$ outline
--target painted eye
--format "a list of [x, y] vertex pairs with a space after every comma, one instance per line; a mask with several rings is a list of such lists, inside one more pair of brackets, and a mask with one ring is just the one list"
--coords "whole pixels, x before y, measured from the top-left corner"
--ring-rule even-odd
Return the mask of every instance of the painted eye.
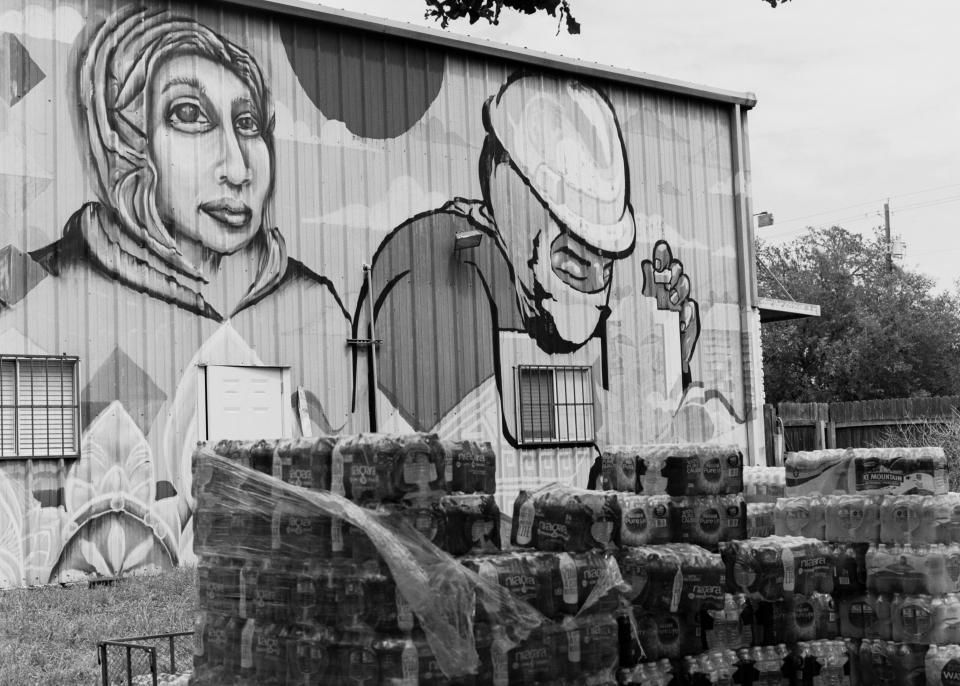
[[176, 106], [174, 109], [174, 114], [182, 123], [196, 123], [200, 118], [200, 109], [197, 105], [189, 103], [185, 103]]
[[200, 104], [192, 100], [180, 101], [172, 103], [168, 111], [167, 119], [170, 125], [175, 129], [189, 133], [199, 133], [211, 130], [214, 125], [204, 111]]
[[254, 137], [260, 135], [260, 125], [258, 120], [253, 114], [245, 113], [238, 116], [234, 123], [236, 129], [239, 134], [246, 137]]

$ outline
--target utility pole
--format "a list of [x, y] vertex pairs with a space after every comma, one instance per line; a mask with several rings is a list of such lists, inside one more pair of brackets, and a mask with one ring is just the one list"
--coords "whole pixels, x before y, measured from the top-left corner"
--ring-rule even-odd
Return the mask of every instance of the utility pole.
[[890, 219], [889, 200], [886, 201], [884, 205], [885, 231], [886, 241], [886, 256], [888, 272], [893, 273], [893, 264], [892, 247]]

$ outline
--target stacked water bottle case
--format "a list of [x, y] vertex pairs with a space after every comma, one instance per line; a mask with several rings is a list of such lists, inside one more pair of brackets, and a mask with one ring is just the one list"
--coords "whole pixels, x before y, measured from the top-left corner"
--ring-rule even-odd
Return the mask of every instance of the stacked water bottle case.
[[[400, 531], [416, 530], [427, 541], [452, 554], [499, 552], [500, 515], [491, 493], [495, 482], [495, 460], [489, 445], [442, 443], [433, 436], [362, 436], [320, 440], [221, 442], [211, 451], [199, 449], [195, 457], [195, 550], [200, 558], [194, 684], [423, 684], [446, 683], [430, 642], [396, 577], [396, 565], [386, 565], [382, 542], [363, 529], [365, 512], [376, 527], [373, 511], [359, 509], [352, 519], [334, 516], [302, 493], [329, 498], [331, 493], [377, 511], [378, 517], [392, 520]], [[480, 625], [472, 625], [477, 645], [491, 638]], [[482, 669], [493, 669], [489, 650], [480, 650]]]
[[727, 593], [726, 570], [718, 551], [722, 542], [745, 538], [747, 531], [747, 511], [743, 495], [743, 458], [736, 446], [660, 445], [656, 446], [617, 446], [605, 450], [595, 465], [593, 487], [618, 492], [615, 497], [621, 516], [617, 535], [619, 569], [625, 583], [624, 606], [617, 612], [620, 629], [620, 684], [729, 683], [738, 665], [733, 648], [751, 646], [752, 623], [744, 596]]
[[551, 519], [558, 510], [566, 513], [550, 527], [538, 522], [519, 549], [503, 552], [500, 537], [501, 516], [494, 502], [495, 462], [489, 445], [441, 442], [431, 434], [402, 436], [367, 435], [292, 441], [221, 442], [212, 448], [201, 446], [194, 455], [195, 547], [200, 559], [200, 609], [196, 625], [195, 683], [354, 686], [480, 685], [615, 684], [619, 658], [618, 625], [614, 614], [624, 587], [613, 551], [612, 530], [620, 521], [611, 499], [589, 491], [539, 492], [532, 497]]
[[[960, 647], [935, 647], [960, 642], [960, 544], [960, 494], [947, 492], [946, 460], [942, 450], [935, 448], [907, 449], [855, 449], [787, 454], [785, 469], [786, 497], [778, 499], [774, 511], [775, 531], [780, 536], [797, 536], [815, 546], [815, 541], [830, 541], [829, 560], [835, 570], [832, 594], [837, 607], [839, 635], [846, 641], [850, 654], [851, 684], [892, 683], [908, 686], [950, 684], [950, 659], [960, 655]], [[947, 678], [936, 675], [937, 665]]]
[[494, 501], [495, 458], [488, 445], [444, 442], [429, 434], [402, 436], [368, 435], [288, 441], [226, 442], [198, 449], [194, 459], [195, 546], [200, 559], [195, 683], [353, 686], [611, 684], [658, 686], [729, 684], [780, 686], [891, 684], [955, 684], [960, 667], [960, 592], [960, 495], [947, 493], [944, 454], [931, 449], [789, 455], [786, 468], [744, 468], [736, 447], [688, 446], [613, 447], [596, 460], [591, 491], [555, 485], [517, 497], [509, 539], [501, 541], [501, 517]]
[[[743, 476], [749, 537], [726, 536], [719, 542], [726, 600], [721, 607], [701, 596], [698, 617], [687, 614], [675, 599], [685, 577], [682, 564], [676, 578], [658, 571], [670, 557], [664, 544], [620, 552], [621, 570], [643, 610], [635, 625], [642, 653], [621, 652], [626, 666], [639, 657], [638, 665], [621, 672], [623, 684], [693, 683], [808, 686], [885, 683], [919, 686], [925, 683], [946, 684], [960, 672], [960, 646], [932, 647], [928, 645], [960, 643], [960, 494], [947, 493], [946, 462], [942, 449], [921, 449], [828, 451], [788, 455], [787, 468], [746, 467]], [[660, 513], [646, 540], [629, 539], [625, 506], [620, 542], [655, 544], [678, 539], [677, 495], [649, 496], [640, 522], [646, 522], [653, 507]], [[599, 466], [600, 485], [629, 486], [624, 454], [633, 452], [637, 463], [637, 491], [652, 491], [642, 482], [649, 452], [678, 451], [676, 447], [609, 450]], [[669, 494], [668, 479], [657, 484]], [[664, 603], [670, 605], [661, 616], [655, 614]], [[631, 559], [642, 555], [643, 563], [631, 565]], [[667, 475], [666, 463], [653, 461]], [[622, 647], [631, 643], [621, 632]]]

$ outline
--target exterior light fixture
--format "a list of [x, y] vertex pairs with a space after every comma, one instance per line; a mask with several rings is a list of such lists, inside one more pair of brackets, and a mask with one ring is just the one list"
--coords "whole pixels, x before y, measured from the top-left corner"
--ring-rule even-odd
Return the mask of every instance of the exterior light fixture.
[[483, 234], [480, 230], [474, 229], [456, 232], [455, 238], [454, 253], [460, 252], [460, 251], [477, 247], [482, 242]]
[[762, 228], [774, 225], [774, 217], [772, 213], [765, 211], [754, 215], [757, 219], [757, 224], [759, 228]]

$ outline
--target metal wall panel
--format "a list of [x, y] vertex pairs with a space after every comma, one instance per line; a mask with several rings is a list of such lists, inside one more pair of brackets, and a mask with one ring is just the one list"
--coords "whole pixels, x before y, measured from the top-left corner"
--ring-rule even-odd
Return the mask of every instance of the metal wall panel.
[[[746, 443], [750, 407], [743, 367], [751, 364], [742, 329], [731, 102], [530, 68], [488, 54], [222, 4], [133, 4], [103, 0], [0, 0], [0, 53], [11, 68], [0, 86], [0, 354], [72, 354], [81, 358], [82, 456], [78, 459], [0, 461], [0, 588], [162, 568], [193, 561], [189, 456], [200, 435], [197, 398], [202, 364], [287, 366], [294, 388], [304, 387], [311, 433], [370, 430], [374, 406], [378, 430], [432, 430], [446, 437], [491, 440], [499, 454], [499, 505], [509, 511], [516, 491], [556, 480], [582, 485], [599, 446], [615, 443], [695, 440]], [[523, 446], [518, 439], [516, 368], [522, 365], [589, 367], [594, 383], [596, 440]], [[364, 265], [372, 265], [379, 382], [374, 390], [368, 349], [352, 350], [346, 339], [369, 335]], [[456, 234], [468, 228], [482, 233], [480, 246], [455, 252]], [[696, 308], [697, 338], [680, 329], [684, 308]], [[636, 225], [633, 247], [617, 241], [631, 211]], [[670, 297], [681, 273], [691, 285], [675, 303]], [[501, 119], [483, 115], [490, 98]], [[481, 177], [495, 190], [485, 199]]]

